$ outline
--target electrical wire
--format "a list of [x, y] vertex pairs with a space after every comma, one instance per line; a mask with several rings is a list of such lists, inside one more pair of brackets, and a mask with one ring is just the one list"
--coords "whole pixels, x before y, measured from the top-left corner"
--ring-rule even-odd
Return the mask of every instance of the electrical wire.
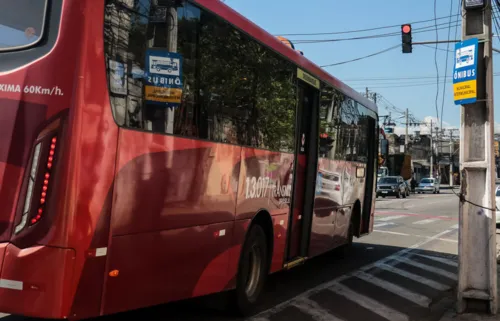
[[[378, 30], [387, 29], [392, 28], [399, 27], [403, 24], [397, 24], [393, 25], [383, 26], [363, 29], [350, 30], [346, 31], [330, 32], [306, 33], [296, 33], [280, 34], [280, 36], [303, 36], [326, 35], [333, 35], [344, 34], [357, 33]], [[417, 24], [429, 22], [433, 22], [435, 19], [433, 18], [431, 19], [423, 20], [410, 22], [410, 24]], [[446, 19], [450, 17], [448, 16], [444, 16], [446, 17], [442, 17], [436, 18], [439, 20]]]
[[462, 203], [467, 203], [480, 208], [491, 211], [499, 211], [498, 207], [497, 205], [496, 209], [490, 208], [477, 204], [466, 199], [462, 192], [458, 193], [456, 193], [453, 187], [451, 189], [454, 194], [459, 198]]
[[[447, 44], [445, 63], [445, 69], [443, 87], [442, 102], [441, 107], [440, 128], [441, 130], [443, 126], [444, 110], [444, 109], [446, 90], [447, 87], [446, 84], [448, 69], [449, 61], [448, 63], [449, 53], [449, 41]], [[451, 27], [452, 19], [451, 15], [453, 11], [453, 4], [454, 0], [450, 0], [450, 15], [449, 24], [450, 26], [448, 30], [448, 41], [450, 40], [451, 34]], [[437, 50], [437, 45], [436, 48]]]
[[[353, 37], [344, 38], [324, 39], [288, 39], [295, 44], [312, 44], [332, 42], [351, 41], [373, 39], [384, 38], [389, 37], [400, 36], [400, 32], [389, 32], [391, 33], [386, 33], [370, 35]], [[443, 30], [449, 28], [449, 26], [442, 27], [438, 28], [435, 26], [427, 26], [420, 29], [413, 29], [412, 34], [426, 33], [432, 31], [434, 31], [436, 27], [438, 30]], [[444, 23], [442, 24], [438, 24], [437, 26], [447, 25], [449, 23]]]
[[[388, 81], [403, 80], [424, 79], [435, 79], [435, 75], [433, 76], [432, 76], [428, 75], [430, 76], [421, 76], [401, 77], [386, 77], [366, 78], [357, 78], [343, 79], [342, 81], [346, 82], [351, 81], [360, 81], [364, 82], [369, 81]], [[494, 76], [500, 76], [500, 72], [496, 72], [495, 74], [494, 72]]]
[[331, 64], [323, 65], [319, 66], [323, 68], [335, 66], [344, 64], [357, 61], [371, 57], [384, 53], [399, 47], [401, 45], [397, 45], [385, 49], [381, 51], [377, 52], [361, 57], [349, 60]]
[[434, 16], [436, 39], [436, 41], [434, 59], [436, 71], [436, 83], [437, 87], [436, 92], [435, 101], [436, 117], [439, 119], [438, 101], [439, 97], [439, 89], [440, 91], [439, 82], [439, 70], [437, 58], [438, 46], [437, 42], [439, 41], [439, 35], [437, 25], [437, 0], [434, 0]]

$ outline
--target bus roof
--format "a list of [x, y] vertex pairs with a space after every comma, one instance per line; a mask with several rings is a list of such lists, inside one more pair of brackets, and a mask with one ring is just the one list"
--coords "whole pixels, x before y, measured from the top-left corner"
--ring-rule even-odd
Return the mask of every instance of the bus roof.
[[348, 96], [354, 99], [378, 114], [378, 109], [376, 104], [336, 78], [314, 63], [296, 51], [287, 46], [275, 37], [240, 14], [219, 0], [191, 0], [199, 5], [223, 18], [236, 27], [287, 58], [301, 68], [346, 94]]

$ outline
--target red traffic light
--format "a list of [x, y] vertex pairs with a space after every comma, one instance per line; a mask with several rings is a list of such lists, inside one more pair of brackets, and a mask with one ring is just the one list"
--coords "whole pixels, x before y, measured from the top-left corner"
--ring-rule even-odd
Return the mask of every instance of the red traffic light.
[[409, 25], [403, 25], [402, 29], [403, 33], [409, 33], [411, 30], [411, 26]]

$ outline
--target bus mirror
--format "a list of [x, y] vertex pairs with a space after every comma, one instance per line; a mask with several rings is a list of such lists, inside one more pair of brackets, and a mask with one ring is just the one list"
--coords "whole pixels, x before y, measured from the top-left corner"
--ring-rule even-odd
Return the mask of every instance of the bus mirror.
[[386, 139], [382, 139], [380, 142], [380, 151], [382, 155], [387, 155], [388, 153], [388, 140]]

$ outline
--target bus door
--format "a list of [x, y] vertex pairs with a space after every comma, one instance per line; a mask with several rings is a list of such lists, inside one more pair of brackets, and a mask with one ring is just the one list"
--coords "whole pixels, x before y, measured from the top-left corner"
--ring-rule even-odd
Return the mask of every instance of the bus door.
[[[296, 131], [296, 147], [294, 171], [294, 181], [292, 203], [292, 207], [290, 214], [287, 251], [285, 261], [285, 268], [292, 267], [302, 262], [308, 256], [309, 240], [311, 232], [311, 225], [315, 190], [317, 166], [318, 144], [318, 119], [319, 97], [320, 93], [319, 88], [320, 81], [306, 74], [299, 70], [298, 75], [298, 101]], [[302, 77], [306, 77], [305, 82]]]
[[374, 133], [372, 137], [371, 141], [368, 142], [368, 156], [366, 169], [365, 176], [365, 195], [363, 204], [362, 215], [362, 219], [360, 231], [358, 237], [364, 234], [369, 233], [371, 215], [373, 203], [373, 196], [375, 181], [375, 172], [377, 168], [376, 163], [378, 160], [377, 154], [378, 148], [378, 127], [376, 123], [376, 120], [372, 118], [368, 118], [368, 133]]

